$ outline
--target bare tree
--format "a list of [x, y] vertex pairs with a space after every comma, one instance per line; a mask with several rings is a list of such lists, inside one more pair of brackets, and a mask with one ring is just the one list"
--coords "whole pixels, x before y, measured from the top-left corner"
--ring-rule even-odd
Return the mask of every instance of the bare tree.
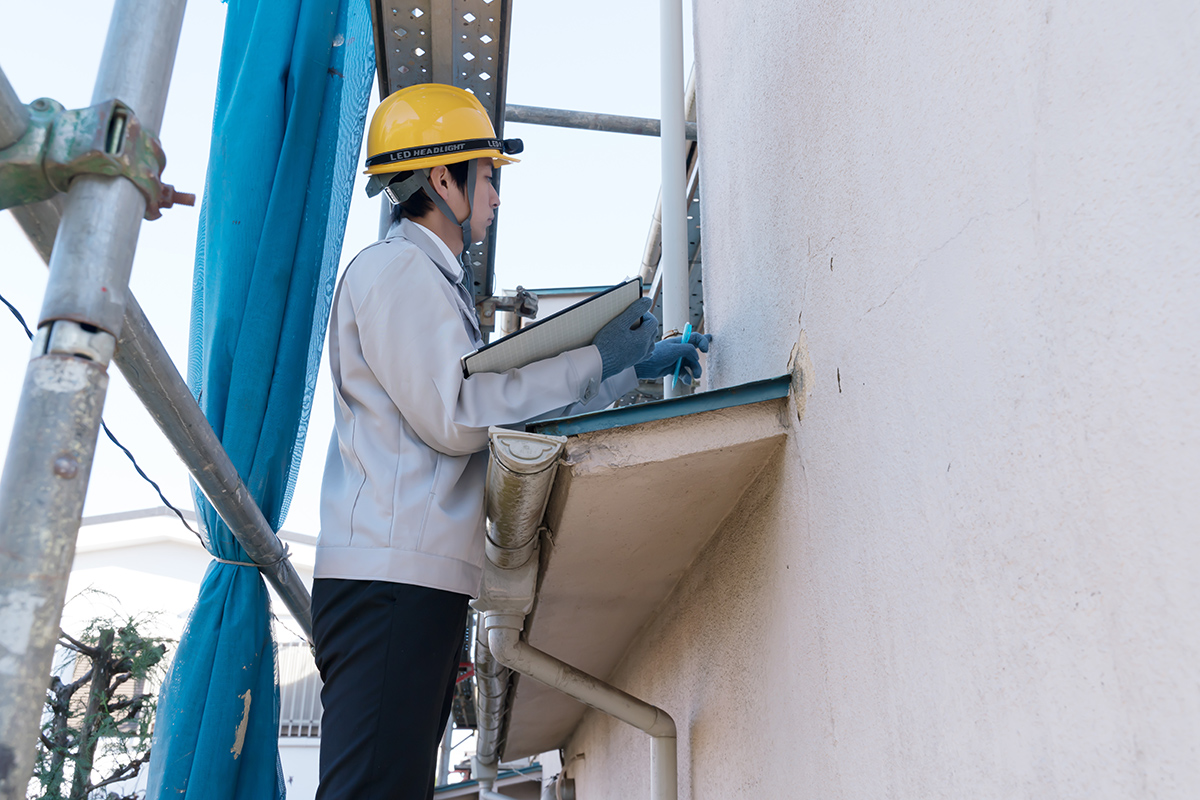
[[94, 620], [77, 638], [61, 632], [59, 643], [65, 652], [73, 652], [78, 666], [70, 683], [53, 675], [47, 693], [44, 720], [37, 747], [38, 757], [29, 797], [44, 800], [136, 800], [135, 795], [101, 791], [139, 774], [141, 767], [149, 761], [151, 736], [156, 700], [147, 690], [147, 683], [159, 674], [166, 651], [166, 640], [144, 636], [137, 626], [146, 621], [129, 618], [119, 622], [109, 619]]

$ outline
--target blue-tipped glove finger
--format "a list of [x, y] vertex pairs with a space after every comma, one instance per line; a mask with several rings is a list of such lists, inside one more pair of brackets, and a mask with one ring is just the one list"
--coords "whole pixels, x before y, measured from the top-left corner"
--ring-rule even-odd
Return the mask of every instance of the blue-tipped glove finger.
[[[701, 353], [707, 353], [712, 339], [712, 335], [693, 332], [689, 335], [688, 343], [696, 347]], [[681, 342], [683, 337], [674, 337], [664, 340], [668, 342]]]
[[651, 354], [634, 366], [639, 380], [653, 380], [673, 375], [676, 363], [680, 363], [679, 378], [689, 385], [703, 374], [698, 351], [707, 353], [712, 336], [708, 334], [692, 333], [687, 344], [682, 342], [682, 337], [673, 337], [656, 343]]
[[654, 338], [657, 332], [658, 320], [649, 311], [652, 301], [648, 298], [641, 298], [632, 304], [619, 316], [602, 328], [593, 341], [602, 359], [602, 379], [606, 379], [640, 362], [650, 354], [654, 346]]

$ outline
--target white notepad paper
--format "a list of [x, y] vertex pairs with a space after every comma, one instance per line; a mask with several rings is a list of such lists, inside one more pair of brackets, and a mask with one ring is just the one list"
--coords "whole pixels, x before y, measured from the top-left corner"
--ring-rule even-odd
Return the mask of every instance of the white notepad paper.
[[462, 357], [464, 376], [482, 372], [501, 373], [590, 344], [603, 327], [622, 313], [642, 295], [641, 278], [633, 278], [549, 316]]

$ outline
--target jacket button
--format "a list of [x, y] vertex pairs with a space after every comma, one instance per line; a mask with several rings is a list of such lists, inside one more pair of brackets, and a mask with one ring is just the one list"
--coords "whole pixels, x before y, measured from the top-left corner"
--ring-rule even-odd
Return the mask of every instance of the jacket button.
[[583, 394], [583, 401], [590, 401], [596, 394], [596, 382], [594, 378], [590, 378]]

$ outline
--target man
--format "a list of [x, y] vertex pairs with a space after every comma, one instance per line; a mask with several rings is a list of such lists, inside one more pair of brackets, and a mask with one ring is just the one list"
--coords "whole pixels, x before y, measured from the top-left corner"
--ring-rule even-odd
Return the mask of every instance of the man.
[[466, 275], [458, 257], [469, 243], [482, 240], [500, 202], [490, 178], [494, 167], [515, 162], [520, 142], [498, 140], [484, 109], [472, 94], [450, 86], [423, 83], [394, 93], [380, 104], [368, 131], [369, 194], [384, 191], [393, 203], [393, 223], [385, 239], [364, 249], [343, 274], [331, 312], [329, 342], [336, 419], [322, 487], [322, 521], [314, 573], [313, 622], [317, 664], [323, 680], [319, 800], [431, 797], [437, 746], [450, 711], [469, 599], [479, 591], [484, 555], [484, 488], [488, 426], [514, 424], [551, 412], [572, 413], [601, 408], [634, 387], [638, 378], [666, 374], [680, 357], [696, 376], [700, 374], [696, 345], [707, 351], [707, 337], [653, 343], [657, 323], [643, 298], [600, 333], [593, 344], [504, 373], [463, 376], [459, 358], [483, 344]]

